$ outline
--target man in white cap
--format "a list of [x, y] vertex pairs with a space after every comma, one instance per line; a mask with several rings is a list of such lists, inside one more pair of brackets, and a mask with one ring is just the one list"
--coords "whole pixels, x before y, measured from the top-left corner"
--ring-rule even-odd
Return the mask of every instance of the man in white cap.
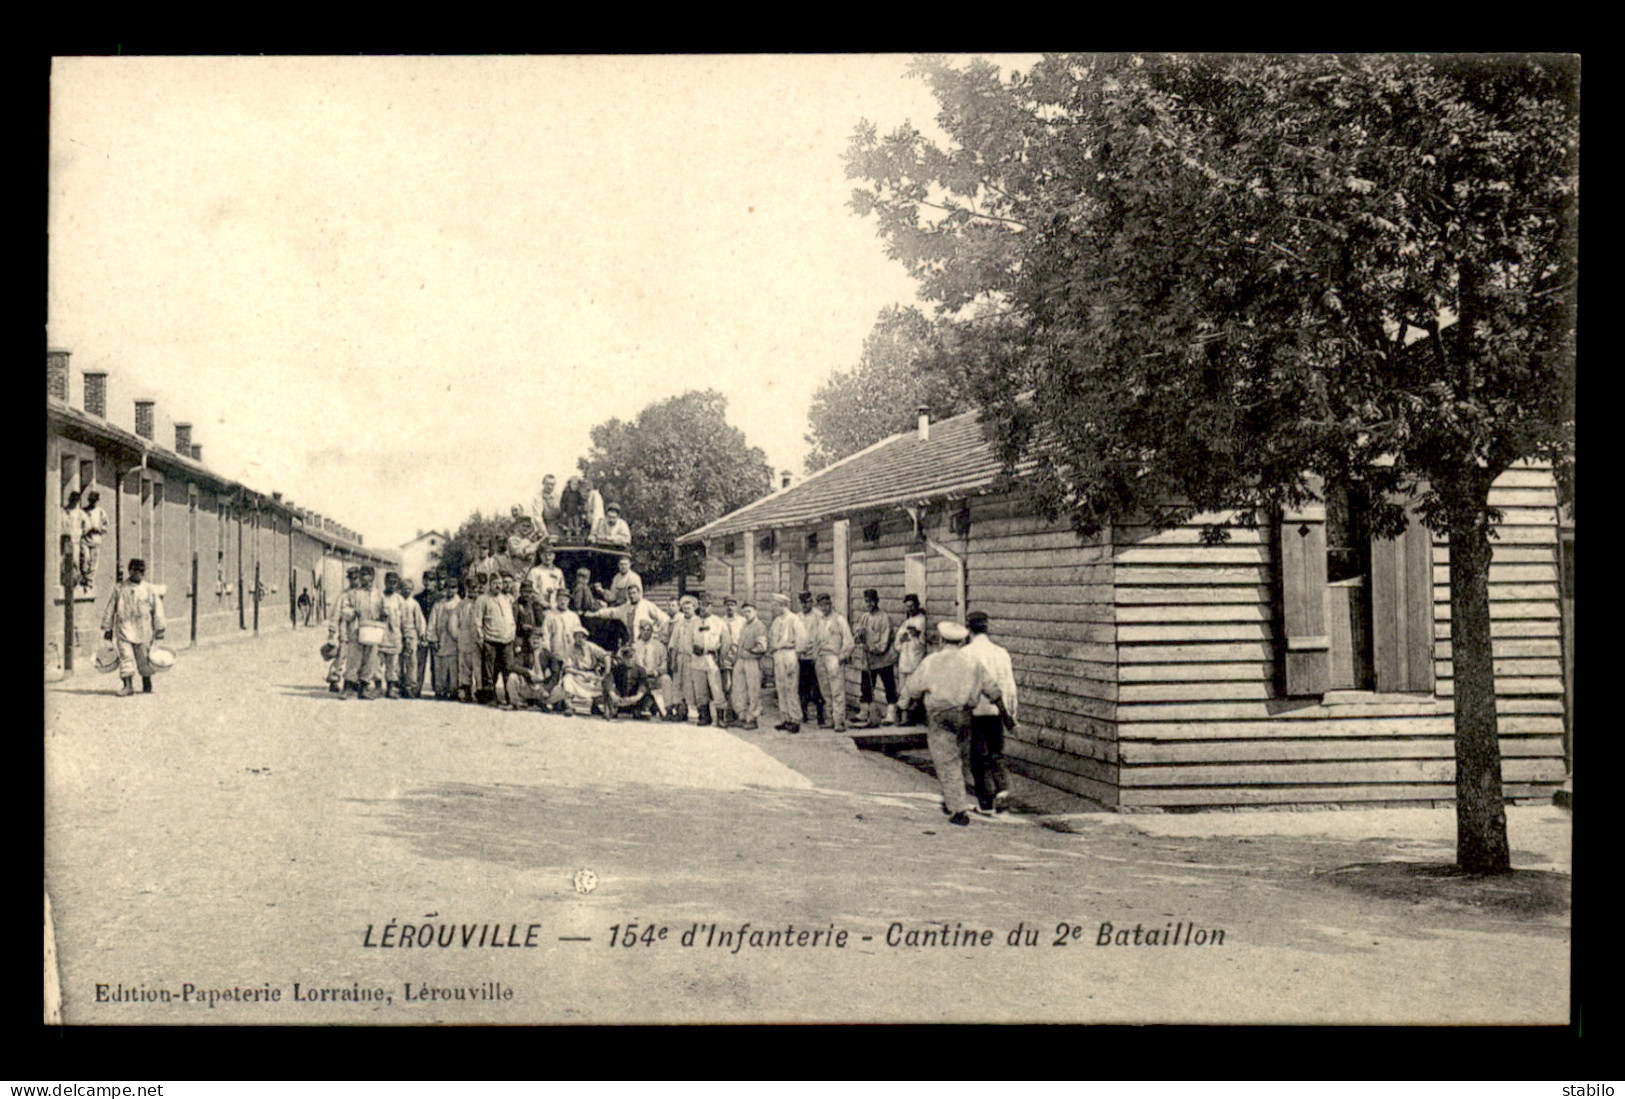
[[781, 592], [772, 595], [774, 615], [769, 627], [768, 645], [772, 656], [780, 721], [774, 728], [789, 733], [800, 733], [800, 663], [798, 654], [805, 642], [805, 628], [801, 617], [792, 611], [789, 597]]
[[965, 788], [963, 752], [971, 734], [973, 709], [983, 698], [993, 705], [1007, 728], [1013, 725], [997, 680], [979, 660], [961, 647], [970, 632], [958, 622], [944, 621], [938, 624], [938, 633], [944, 643], [943, 648], [927, 656], [908, 678], [901, 695], [904, 705], [923, 697], [927, 716], [927, 741], [943, 796], [943, 806], [953, 825], [968, 826], [971, 801]]

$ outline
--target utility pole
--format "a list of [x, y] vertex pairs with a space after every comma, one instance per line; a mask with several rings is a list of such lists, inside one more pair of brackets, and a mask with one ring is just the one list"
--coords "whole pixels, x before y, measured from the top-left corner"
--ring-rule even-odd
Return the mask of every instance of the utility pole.
[[191, 556], [191, 592], [190, 621], [190, 646], [195, 648], [197, 640], [199, 606], [200, 600], [198, 587], [199, 569], [199, 555], [195, 549]]
[[66, 674], [71, 674], [74, 668], [75, 629], [74, 620], [74, 597], [76, 578], [72, 543], [69, 536], [64, 535], [60, 541], [63, 551], [61, 559], [61, 577], [64, 597], [63, 602], [64, 626], [63, 669]]
[[234, 509], [238, 528], [237, 567], [237, 587], [240, 630], [247, 628], [245, 604], [243, 558], [243, 523], [242, 506], [240, 498]]

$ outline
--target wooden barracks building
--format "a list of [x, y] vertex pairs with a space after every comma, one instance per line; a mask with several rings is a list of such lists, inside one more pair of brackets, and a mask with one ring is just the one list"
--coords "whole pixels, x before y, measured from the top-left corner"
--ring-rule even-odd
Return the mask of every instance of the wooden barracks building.
[[[1012, 768], [1047, 784], [1119, 808], [1440, 801], [1454, 798], [1448, 545], [1417, 524], [1397, 540], [1364, 539], [1355, 508], [1338, 496], [1265, 526], [1234, 530], [1227, 545], [1203, 545], [1200, 526], [1223, 518], [1205, 515], [1168, 532], [1120, 524], [1089, 540], [1041, 516], [1028, 494], [1008, 488], [974, 411], [894, 436], [682, 537], [681, 544], [703, 546], [706, 590], [764, 599], [771, 591], [829, 593], [850, 616], [861, 610], [863, 589], [874, 588], [896, 622], [904, 593], [920, 594], [931, 623], [977, 608], [991, 615], [993, 639], [1010, 650], [1019, 687], [1020, 723], [1006, 747]], [[1506, 797], [1547, 799], [1564, 780], [1567, 730], [1557, 500], [1550, 468], [1524, 465], [1497, 480], [1490, 502], [1504, 511], [1491, 572], [1492, 634]]]
[[[68, 350], [48, 350], [46, 414], [45, 659], [47, 678], [90, 669], [106, 602], [132, 556], [147, 560], [149, 580], [164, 587], [169, 640], [178, 648], [196, 639], [291, 626], [298, 592], [308, 588], [314, 600], [332, 602], [343, 587], [343, 570], [352, 562], [394, 567], [396, 555], [365, 548], [360, 535], [329, 518], [298, 507], [278, 493], [265, 494], [209, 470], [186, 422], [173, 423], [174, 446], [156, 440], [157, 411], [153, 400], [134, 399], [130, 428], [111, 421], [107, 404], [108, 374], [100, 371], [83, 372], [81, 404], [70, 403], [72, 375]], [[103, 538], [94, 587], [75, 587], [71, 607], [65, 599], [61, 529], [62, 508], [71, 493], [97, 491], [111, 526]]]

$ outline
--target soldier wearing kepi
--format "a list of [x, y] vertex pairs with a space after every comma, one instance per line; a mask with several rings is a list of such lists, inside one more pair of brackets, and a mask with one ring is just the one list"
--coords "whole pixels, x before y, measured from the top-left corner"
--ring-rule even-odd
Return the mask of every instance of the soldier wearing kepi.
[[780, 721], [774, 728], [789, 733], [799, 733], [801, 727], [796, 717], [801, 713], [799, 680], [800, 672], [799, 652], [805, 642], [805, 630], [801, 617], [791, 610], [789, 596], [775, 592], [773, 599], [775, 613], [769, 628], [769, 648], [772, 655]]
[[971, 636], [963, 651], [984, 667], [999, 685], [1003, 698], [1003, 711], [985, 700], [978, 703], [972, 711], [969, 753], [973, 784], [980, 811], [984, 813], [1003, 813], [1008, 794], [1009, 776], [1004, 760], [1006, 717], [1013, 724], [1017, 713], [1017, 691], [1010, 652], [988, 639], [989, 617], [985, 612], [973, 611], [967, 615], [966, 624]]
[[819, 614], [813, 604], [812, 593], [804, 591], [800, 594], [802, 633], [800, 646], [797, 651], [800, 711], [802, 722], [811, 722], [815, 709], [818, 726], [827, 726], [825, 699], [820, 688], [817, 669], [817, 649]]
[[756, 609], [752, 603], [747, 602], [742, 606], [743, 616], [735, 640], [736, 657], [733, 670], [732, 693], [732, 706], [743, 727], [751, 729], [758, 729], [762, 678], [761, 663], [769, 654], [767, 626], [756, 617]]
[[152, 642], [164, 638], [166, 626], [161, 597], [154, 586], [145, 582], [145, 562], [138, 558], [129, 562], [126, 581], [118, 586], [104, 613], [102, 625], [104, 640], [116, 641], [122, 686], [118, 693], [121, 698], [133, 695], [133, 677], [140, 672], [143, 693], [151, 693], [153, 669], [148, 654]]
[[419, 698], [422, 684], [420, 678], [418, 652], [427, 635], [427, 622], [420, 603], [413, 595], [413, 585], [410, 580], [402, 579], [399, 588], [402, 599], [402, 649], [400, 657], [400, 680], [401, 698]]
[[386, 698], [397, 699], [401, 697], [401, 657], [404, 645], [406, 601], [400, 593], [400, 576], [392, 571], [385, 574], [382, 620], [385, 624], [385, 639], [378, 648], [382, 674], [386, 689]]
[[820, 692], [827, 705], [836, 731], [846, 731], [847, 723], [844, 664], [850, 657], [854, 648], [854, 638], [845, 616], [834, 611], [832, 596], [822, 592], [817, 598], [816, 643], [816, 669]]
[[[340, 616], [347, 633], [345, 681], [347, 686], [354, 685], [358, 699], [369, 700], [378, 698], [377, 684], [380, 678], [379, 644], [363, 643], [361, 632], [364, 625], [384, 627], [383, 594], [373, 588], [375, 570], [370, 566], [361, 566], [358, 586], [345, 594], [340, 604]], [[348, 699], [348, 694], [341, 693], [341, 699]]]
[[350, 567], [346, 573], [346, 588], [340, 594], [333, 613], [328, 619], [328, 640], [336, 646], [336, 654], [329, 667], [327, 676], [330, 692], [342, 695], [347, 686], [346, 675], [348, 658], [349, 630], [344, 627], [344, 611], [347, 601], [353, 604], [351, 593], [359, 587], [361, 571], [360, 567]]
[[[898, 659], [896, 640], [889, 616], [880, 610], [878, 592], [873, 588], [864, 591], [865, 611], [857, 620], [853, 631], [861, 661], [860, 710], [857, 726], [894, 725], [897, 719], [896, 704], [897, 693], [895, 670]], [[878, 682], [884, 690], [885, 714], [883, 721], [878, 713], [879, 704], [874, 697], [874, 686]]]
[[690, 648], [688, 697], [695, 705], [699, 725], [726, 727], [726, 703], [717, 657], [728, 638], [720, 620], [710, 616], [710, 598], [703, 596], [698, 599], [695, 618], [689, 622], [686, 637]]

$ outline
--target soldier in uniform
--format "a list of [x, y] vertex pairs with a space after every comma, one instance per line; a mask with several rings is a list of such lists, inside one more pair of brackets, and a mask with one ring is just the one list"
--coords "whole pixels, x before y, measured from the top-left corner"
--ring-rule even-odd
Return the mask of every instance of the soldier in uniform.
[[145, 562], [138, 558], [129, 562], [125, 582], [118, 585], [105, 610], [102, 623], [104, 639], [116, 642], [119, 658], [119, 674], [122, 680], [119, 697], [133, 696], [133, 677], [140, 672], [143, 693], [151, 693], [153, 670], [148, 656], [152, 642], [164, 638], [166, 626], [161, 597], [155, 587], [145, 582]]
[[333, 614], [328, 619], [328, 641], [335, 644], [337, 652], [329, 667], [327, 677], [330, 692], [342, 695], [347, 686], [346, 675], [348, 659], [349, 632], [343, 625], [343, 612], [351, 593], [359, 587], [361, 571], [357, 565], [346, 570], [346, 588], [341, 592]]

